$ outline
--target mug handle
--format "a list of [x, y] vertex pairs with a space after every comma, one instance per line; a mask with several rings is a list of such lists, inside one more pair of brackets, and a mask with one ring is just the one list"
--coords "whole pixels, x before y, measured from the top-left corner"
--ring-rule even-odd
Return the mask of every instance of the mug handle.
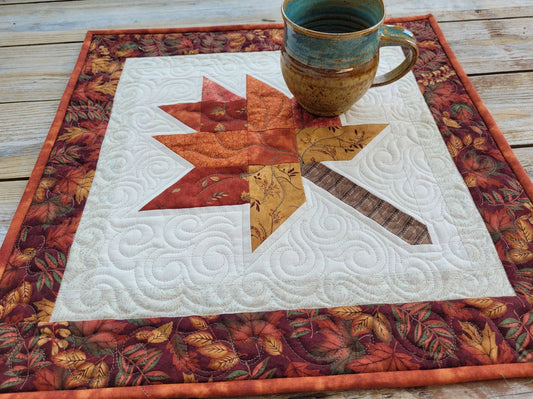
[[371, 87], [376, 87], [386, 85], [395, 81], [401, 78], [413, 68], [417, 60], [419, 52], [414, 35], [409, 31], [402, 27], [390, 25], [384, 25], [383, 34], [381, 38], [380, 47], [393, 46], [400, 46], [407, 51], [406, 59], [402, 63], [392, 70], [375, 78]]

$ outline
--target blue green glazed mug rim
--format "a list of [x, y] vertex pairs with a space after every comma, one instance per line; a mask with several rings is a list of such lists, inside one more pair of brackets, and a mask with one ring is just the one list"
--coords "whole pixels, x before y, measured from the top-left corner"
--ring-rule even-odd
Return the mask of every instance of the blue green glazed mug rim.
[[[384, 23], [385, 17], [385, 13], [383, 12], [379, 21], [373, 25], [367, 28], [350, 32], [323, 32], [303, 27], [292, 20], [286, 15], [285, 10], [286, 5], [292, 0], [284, 0], [281, 9], [282, 16], [285, 23], [289, 24], [296, 32], [301, 33], [307, 36], [312, 37], [325, 39], [338, 38], [343, 38], [350, 39], [367, 35], [379, 29]], [[382, 0], [372, 0], [378, 2], [382, 10], [384, 10], [384, 5]]]

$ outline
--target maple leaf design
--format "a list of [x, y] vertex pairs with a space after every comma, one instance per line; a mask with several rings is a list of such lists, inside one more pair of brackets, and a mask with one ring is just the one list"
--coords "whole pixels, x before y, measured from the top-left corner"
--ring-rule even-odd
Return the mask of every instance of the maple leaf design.
[[411, 355], [407, 353], [403, 353], [397, 350], [397, 344], [390, 346], [384, 343], [378, 343], [374, 345], [370, 354], [355, 360], [346, 367], [356, 372], [366, 373], [375, 372], [393, 371], [412, 370], [420, 369], [420, 367], [415, 361], [416, 359]]
[[[342, 126], [339, 118], [316, 117], [301, 109], [294, 99], [290, 99], [278, 90], [247, 74], [246, 81], [246, 98], [237, 95], [208, 78], [203, 78], [202, 101], [194, 103], [182, 103], [159, 106], [162, 110], [194, 129], [195, 133], [153, 136], [161, 143], [194, 165], [192, 170], [145, 205], [141, 210], [189, 208], [195, 207], [250, 204], [250, 223], [252, 251], [256, 249], [306, 201], [301, 177], [306, 177], [342, 200], [346, 197], [355, 209], [372, 208], [364, 214], [368, 216], [386, 204], [347, 179], [342, 181], [345, 192], [340, 193], [335, 184], [328, 188], [323, 182], [340, 181], [339, 175], [319, 162], [334, 160], [350, 160], [388, 125], [376, 124]], [[427, 227], [391, 206], [393, 211], [379, 223], [410, 243], [430, 243]], [[390, 226], [396, 226], [399, 219], [404, 223], [394, 232]], [[322, 165], [318, 173], [314, 165]], [[405, 230], [405, 222], [412, 227]]]

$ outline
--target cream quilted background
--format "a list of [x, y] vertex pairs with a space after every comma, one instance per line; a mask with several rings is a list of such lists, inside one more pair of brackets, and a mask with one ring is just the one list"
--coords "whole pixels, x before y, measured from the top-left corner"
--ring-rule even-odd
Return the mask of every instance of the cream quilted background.
[[[342, 118], [343, 124], [388, 123], [388, 127], [351, 161], [326, 162], [328, 166], [427, 225], [434, 244], [411, 246], [304, 178], [307, 202], [299, 209], [252, 254], [250, 247], [249, 205], [138, 212], [142, 206], [190, 170], [190, 164], [153, 139], [153, 135], [189, 133], [193, 130], [159, 109], [158, 105], [200, 101], [203, 75], [241, 96], [246, 97], [245, 78], [248, 73], [290, 96], [281, 76], [278, 52], [260, 52], [128, 59], [118, 89], [93, 184], [72, 249], [52, 317], [52, 321], [114, 318], [118, 319], [338, 306], [343, 305], [438, 300], [471, 297], [515, 295], [461, 176], [456, 171], [435, 124], [411, 74], [391, 85], [373, 89]], [[382, 54], [381, 68], [386, 69], [402, 60], [401, 50], [388, 49]]]

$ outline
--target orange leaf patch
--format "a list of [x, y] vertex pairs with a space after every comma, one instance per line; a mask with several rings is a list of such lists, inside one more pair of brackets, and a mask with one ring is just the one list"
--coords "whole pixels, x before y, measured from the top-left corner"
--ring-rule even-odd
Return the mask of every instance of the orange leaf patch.
[[421, 367], [414, 362], [412, 357], [407, 354], [396, 352], [395, 349], [384, 343], [377, 343], [371, 350], [370, 354], [359, 359], [357, 359], [347, 366], [350, 369], [357, 372], [375, 372], [392, 371], [413, 370], [418, 369]]

